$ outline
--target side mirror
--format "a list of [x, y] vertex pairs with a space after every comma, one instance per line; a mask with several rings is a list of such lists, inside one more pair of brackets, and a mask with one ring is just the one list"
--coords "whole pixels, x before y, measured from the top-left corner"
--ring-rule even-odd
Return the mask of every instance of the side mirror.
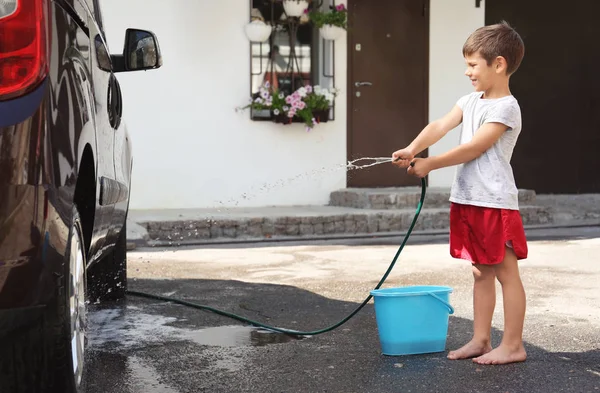
[[126, 33], [124, 49], [122, 56], [112, 56], [114, 72], [122, 72], [146, 70], [160, 68], [162, 65], [162, 58], [157, 38], [154, 33], [145, 30], [133, 29], [127, 29]]

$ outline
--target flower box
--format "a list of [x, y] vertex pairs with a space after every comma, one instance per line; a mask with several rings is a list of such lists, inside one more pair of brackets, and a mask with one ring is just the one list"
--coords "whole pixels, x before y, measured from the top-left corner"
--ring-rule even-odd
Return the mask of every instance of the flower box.
[[337, 93], [335, 89], [330, 90], [315, 86], [306, 85], [299, 88], [291, 94], [287, 95], [272, 86], [269, 82], [266, 82], [254, 96], [249, 104], [244, 107], [235, 110], [239, 110], [250, 108], [252, 112], [252, 119], [261, 120], [270, 120], [278, 124], [304, 123], [309, 131], [313, 129], [316, 125], [329, 121], [330, 108]]

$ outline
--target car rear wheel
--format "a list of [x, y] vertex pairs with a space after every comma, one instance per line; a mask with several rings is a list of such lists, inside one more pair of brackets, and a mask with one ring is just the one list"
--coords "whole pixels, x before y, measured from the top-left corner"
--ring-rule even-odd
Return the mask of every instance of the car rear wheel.
[[84, 369], [86, 314], [85, 291], [85, 259], [79, 215], [75, 212], [67, 243], [67, 249], [63, 266], [63, 274], [57, 274], [55, 278], [55, 297], [46, 307], [40, 319], [33, 325], [5, 338], [0, 355], [0, 393], [20, 393], [31, 392], [48, 393], [52, 392], [71, 393], [81, 393]]

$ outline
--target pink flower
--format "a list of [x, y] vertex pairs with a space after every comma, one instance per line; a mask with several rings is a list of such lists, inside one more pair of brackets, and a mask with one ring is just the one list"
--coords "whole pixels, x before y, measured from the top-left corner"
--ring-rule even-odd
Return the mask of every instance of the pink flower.
[[296, 112], [296, 110], [295, 109], [291, 109], [288, 113], [288, 117], [291, 118], [295, 116]]
[[344, 4], [340, 4], [336, 6], [336, 10], [339, 11], [345, 11], [345, 6]]
[[300, 94], [297, 91], [293, 93], [292, 96], [291, 95], [293, 101], [299, 101], [301, 98]]
[[293, 100], [294, 101], [292, 96], [288, 96], [285, 98], [285, 102], [288, 104], [292, 104]]
[[302, 110], [302, 109], [306, 108], [306, 103], [302, 101], [301, 100], [298, 104], [298, 108]]
[[311, 94], [313, 90], [312, 86], [309, 85], [304, 88], [306, 88], [306, 92], [310, 94], [310, 92]]

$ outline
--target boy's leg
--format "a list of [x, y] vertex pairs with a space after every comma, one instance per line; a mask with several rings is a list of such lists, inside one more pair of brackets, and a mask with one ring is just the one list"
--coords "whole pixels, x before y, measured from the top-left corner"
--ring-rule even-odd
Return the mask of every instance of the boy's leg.
[[525, 361], [527, 356], [523, 344], [522, 337], [526, 305], [526, 297], [522, 282], [520, 277], [517, 258], [512, 248], [506, 247], [505, 257], [502, 263], [494, 267], [496, 275], [502, 286], [504, 306], [504, 314], [505, 322], [503, 339], [499, 347], [488, 353], [472, 360], [480, 364], [504, 364]]
[[447, 358], [453, 360], [471, 358], [485, 354], [492, 350], [490, 340], [492, 319], [496, 302], [495, 281], [496, 277], [494, 267], [485, 265], [478, 264], [473, 266], [474, 284], [473, 296], [474, 312], [474, 332], [472, 340], [460, 349], [450, 352]]

